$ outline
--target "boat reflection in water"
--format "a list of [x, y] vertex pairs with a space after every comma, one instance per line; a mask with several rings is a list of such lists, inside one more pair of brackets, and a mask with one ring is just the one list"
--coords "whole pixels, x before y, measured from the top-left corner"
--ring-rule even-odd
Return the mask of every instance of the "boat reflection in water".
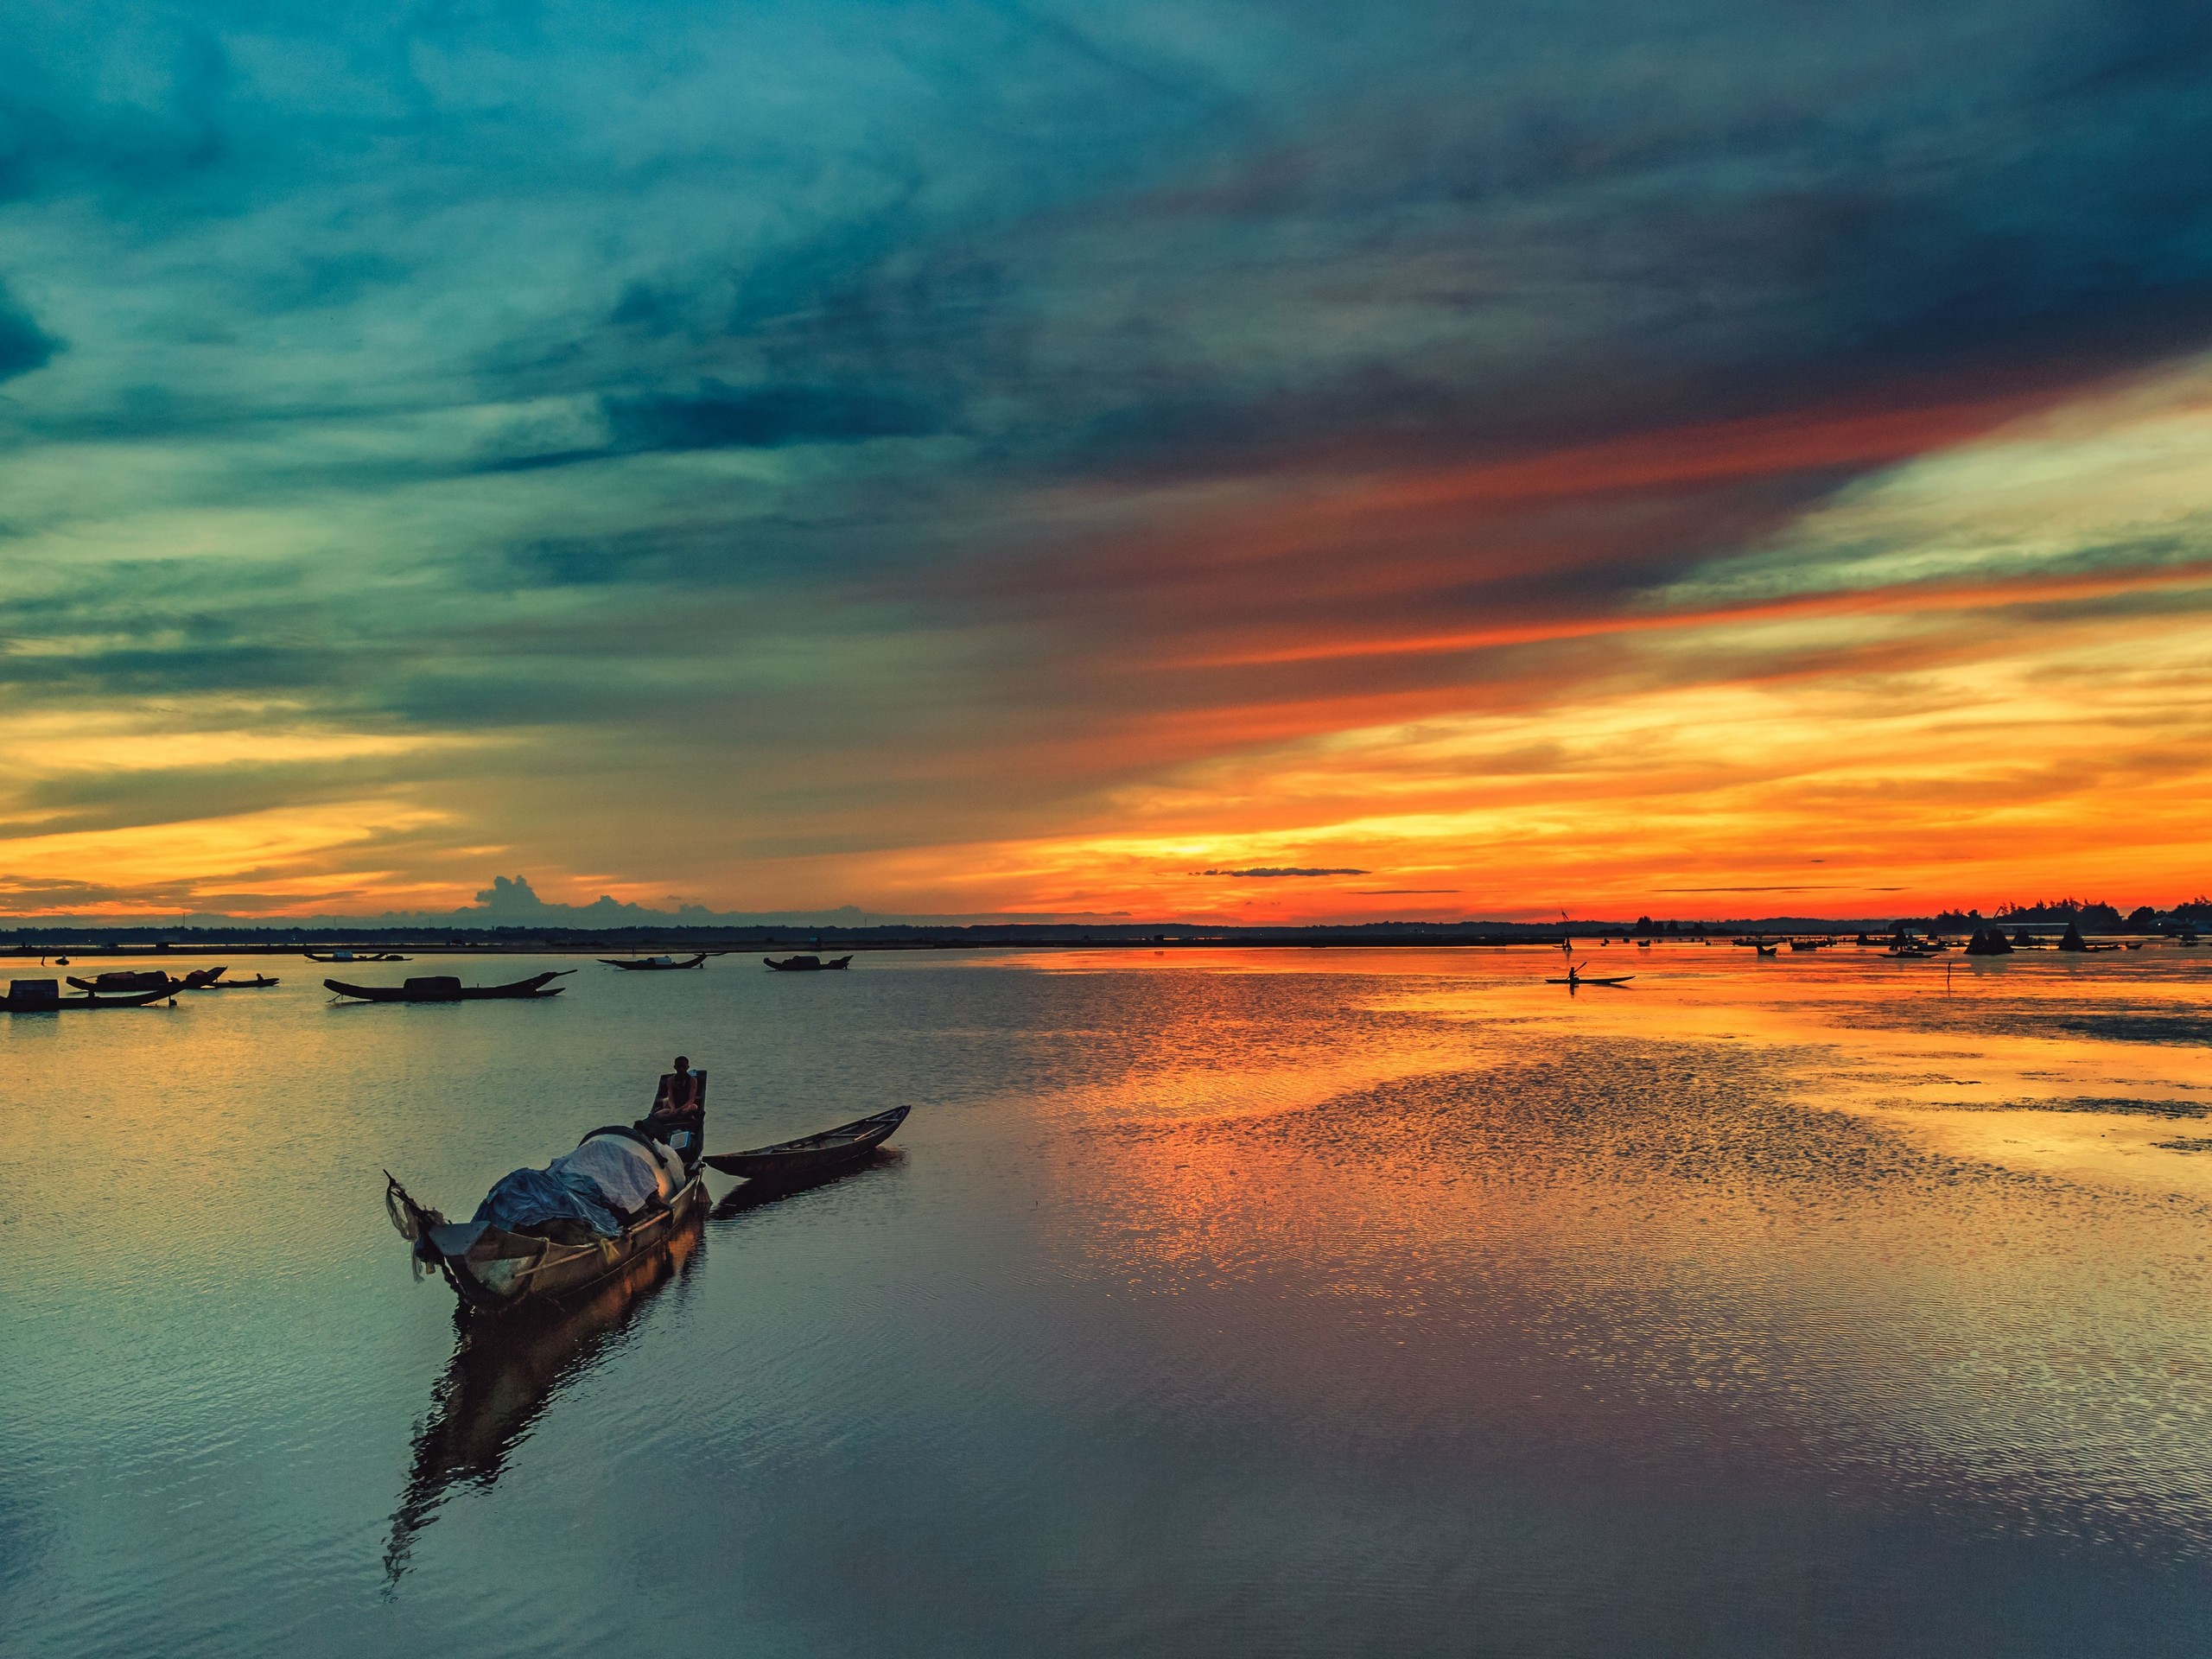
[[[456, 1486], [489, 1487], [497, 1481], [509, 1452], [529, 1436], [551, 1401], [626, 1342], [649, 1306], [669, 1283], [688, 1280], [702, 1257], [703, 1227], [696, 1221], [672, 1236], [664, 1247], [633, 1262], [575, 1302], [556, 1311], [488, 1317], [460, 1306], [454, 1314], [459, 1334], [453, 1357], [433, 1393], [431, 1409], [416, 1430], [409, 1478], [395, 1512], [384, 1560], [388, 1590], [409, 1570], [413, 1543]], [[861, 1161], [803, 1182], [742, 1182], [714, 1207], [709, 1219], [717, 1225], [903, 1160], [896, 1150], [879, 1147]]]
[[416, 1431], [410, 1474], [395, 1513], [385, 1557], [387, 1586], [395, 1585], [407, 1569], [415, 1536], [432, 1522], [448, 1493], [457, 1485], [488, 1487], [498, 1479], [508, 1452], [527, 1437], [553, 1398], [621, 1345], [658, 1292], [671, 1281], [689, 1276], [700, 1257], [703, 1230], [696, 1222], [567, 1306], [540, 1313], [489, 1318], [458, 1306], [454, 1315], [459, 1335], [454, 1354], [433, 1395], [432, 1408]]

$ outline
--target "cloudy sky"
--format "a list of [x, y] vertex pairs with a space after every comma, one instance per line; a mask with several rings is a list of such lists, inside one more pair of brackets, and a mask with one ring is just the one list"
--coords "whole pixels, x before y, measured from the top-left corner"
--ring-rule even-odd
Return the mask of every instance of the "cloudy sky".
[[445, 908], [508, 872], [550, 899], [701, 902], [716, 909], [1313, 917], [1886, 912], [2079, 893], [2163, 904], [2202, 889], [2212, 691], [2212, 11], [2152, 0], [1960, 0], [1954, 5], [1482, 3], [779, 4], [69, 5], [15, 0], [0, 137], [0, 912]]

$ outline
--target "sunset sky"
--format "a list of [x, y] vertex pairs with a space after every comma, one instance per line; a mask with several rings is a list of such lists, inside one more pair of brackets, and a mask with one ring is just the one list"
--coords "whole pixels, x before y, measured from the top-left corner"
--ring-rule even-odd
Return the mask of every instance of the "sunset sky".
[[1302, 918], [1900, 913], [2062, 894], [2167, 905], [2212, 886], [2212, 9], [2090, 0], [1841, 8], [1773, 4], [783, 4], [14, 6], [0, 157], [0, 913], [370, 913], [464, 906], [499, 873], [549, 899], [760, 911]]

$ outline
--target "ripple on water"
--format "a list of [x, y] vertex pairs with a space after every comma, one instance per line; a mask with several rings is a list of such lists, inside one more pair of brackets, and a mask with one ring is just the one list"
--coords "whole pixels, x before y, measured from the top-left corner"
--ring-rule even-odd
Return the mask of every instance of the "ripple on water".
[[[549, 1651], [635, 1639], [763, 1653], [1305, 1652], [1495, 1652], [2125, 1654], [2196, 1651], [2212, 1599], [2212, 1344], [2204, 1325], [2206, 1206], [2190, 1192], [2067, 1178], [2003, 1150], [2034, 1121], [2167, 1139], [2210, 1097], [2183, 965], [2009, 963], [1955, 990], [1871, 963], [1663, 947], [1639, 954], [1633, 992], [1567, 999], [1535, 952], [862, 961], [852, 976], [593, 974], [551, 1004], [333, 1010], [308, 984], [71, 1031], [59, 1020], [0, 1027], [12, 1090], [0, 1118], [0, 1618], [27, 1655]], [[716, 1145], [759, 1144], [903, 1099], [918, 1104], [891, 1157], [777, 1204], [721, 1205], [685, 1252], [548, 1332], [456, 1329], [442, 1286], [414, 1284], [378, 1202], [385, 1166], [448, 1209], [632, 1107], [678, 1046], [711, 1069]], [[2002, 1131], [1964, 1147], [1915, 1127], [1972, 1121]]]

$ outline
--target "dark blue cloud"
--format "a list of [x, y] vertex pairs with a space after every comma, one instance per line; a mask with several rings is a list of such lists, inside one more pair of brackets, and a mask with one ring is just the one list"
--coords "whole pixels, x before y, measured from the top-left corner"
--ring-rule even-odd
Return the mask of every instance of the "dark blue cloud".
[[609, 397], [604, 406], [617, 452], [775, 447], [800, 442], [845, 443], [883, 437], [916, 435], [941, 429], [944, 417], [896, 394], [861, 388], [788, 384], [739, 388], [709, 379], [695, 394]]
[[62, 347], [62, 343], [47, 334], [14, 296], [3, 281], [0, 283], [0, 382], [44, 366]]

